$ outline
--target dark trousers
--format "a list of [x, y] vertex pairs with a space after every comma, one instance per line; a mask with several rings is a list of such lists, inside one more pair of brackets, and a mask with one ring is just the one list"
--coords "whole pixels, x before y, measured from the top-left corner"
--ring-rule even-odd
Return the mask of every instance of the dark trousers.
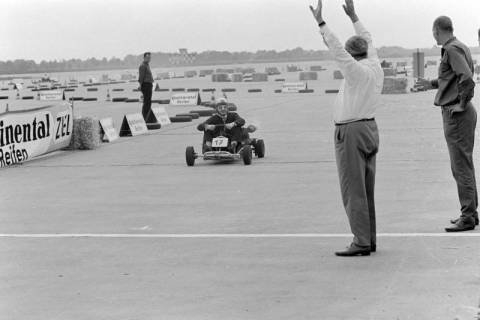
[[147, 122], [147, 117], [151, 109], [151, 105], [152, 91], [153, 86], [152, 83], [146, 82], [145, 82], [141, 84], [141, 91], [143, 95], [143, 102], [142, 113], [143, 117]]
[[343, 203], [347, 214], [351, 230], [354, 236], [353, 244], [362, 247], [376, 245], [376, 221], [374, 195], [376, 164], [376, 155], [378, 151], [379, 143], [379, 138], [377, 125], [375, 121], [362, 121], [341, 125], [337, 125], [335, 129], [335, 140], [336, 160]]
[[449, 152], [452, 173], [457, 185], [458, 194], [461, 207], [461, 215], [462, 219], [470, 220], [477, 214], [478, 199], [473, 158], [473, 152], [477, 114], [473, 105], [469, 102], [463, 112], [450, 115], [447, 108], [442, 108], [442, 115], [443, 119], [444, 133]]

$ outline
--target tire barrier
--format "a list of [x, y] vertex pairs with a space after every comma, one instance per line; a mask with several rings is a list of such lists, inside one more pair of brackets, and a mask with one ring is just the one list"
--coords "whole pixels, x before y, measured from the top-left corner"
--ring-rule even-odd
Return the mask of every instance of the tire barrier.
[[214, 72], [214, 70], [200, 70], [199, 72], [199, 76], [202, 77], [209, 76], [207, 75], [212, 75]]
[[192, 121], [192, 117], [190, 116], [176, 116], [174, 117], [170, 117], [170, 121], [173, 123], [182, 122], [190, 122]]
[[87, 88], [87, 92], [89, 92], [98, 91], [98, 88]]
[[214, 92], [217, 90], [214, 88], [205, 88], [207, 89], [202, 89], [202, 92]]
[[112, 102], [124, 102], [129, 98], [125, 97], [114, 97], [116, 98], [112, 98]]
[[198, 119], [200, 117], [198, 113], [184, 113], [180, 114], [176, 114], [176, 117], [183, 117], [181, 116], [191, 117], [193, 119]]
[[122, 88], [114, 88], [113, 87], [112, 92], [122, 92], [125, 90]]
[[63, 91], [68, 92], [74, 92], [75, 90], [75, 88], [67, 88]]
[[299, 73], [299, 80], [301, 81], [316, 80], [318, 79], [318, 75], [316, 71], [303, 71]]
[[0, 96], [0, 100], [10, 99], [9, 98], [9, 96]]
[[124, 101], [127, 103], [133, 103], [140, 102], [140, 99], [136, 98], [129, 98]]
[[215, 110], [193, 110], [188, 113], [195, 113], [199, 115], [201, 117], [208, 117], [212, 116], [215, 112]]
[[299, 93], [314, 93], [314, 90], [312, 89], [307, 89], [303, 90], [299, 90]]
[[168, 92], [171, 90], [167, 88], [160, 88], [158, 89], [154, 90], [157, 92]]
[[137, 88], [135, 88], [131, 91], [134, 92], [139, 92], [141, 91]]
[[255, 93], [262, 92], [262, 89], [248, 89], [248, 92], [251, 93]]
[[175, 92], [185, 92], [185, 88], [174, 88], [170, 91]]
[[407, 93], [408, 79], [406, 78], [399, 78], [385, 77], [384, 79], [384, 83], [382, 91], [382, 94], [403, 94]]
[[1, 88], [0, 90], [3, 91], [7, 91], [10, 89], [8, 88]]
[[345, 78], [344, 77], [342, 73], [340, 72], [342, 71], [336, 70], [335, 70], [333, 74], [333, 78], [336, 80], [340, 80]]
[[252, 75], [252, 82], [264, 82], [268, 81], [268, 74], [266, 73], [255, 73], [253, 74]]
[[78, 101], [82, 101], [83, 99], [83, 97], [70, 97], [69, 100]]
[[83, 98], [83, 101], [95, 101], [99, 100], [95, 97], [86, 97], [88, 98]]
[[33, 100], [34, 98], [34, 96], [24, 96], [20, 99], [25, 100]]
[[198, 88], [189, 88], [188, 87], [187, 92], [198, 92], [201, 90]]
[[220, 91], [223, 92], [236, 92], [236, 89], [234, 88], [224, 88]]
[[165, 104], [170, 104], [170, 100], [168, 99], [155, 99], [157, 100], [152, 100], [152, 103]]
[[340, 91], [337, 89], [329, 89], [325, 90], [325, 93], [328, 94], [334, 93], [338, 93]]
[[185, 77], [188, 78], [192, 78], [197, 76], [197, 71], [185, 71], [184, 74]]
[[275, 82], [283, 82], [287, 81], [283, 78], [279, 78], [275, 79]]
[[274, 93], [282, 93], [282, 90], [281, 89], [278, 89], [274, 90]]

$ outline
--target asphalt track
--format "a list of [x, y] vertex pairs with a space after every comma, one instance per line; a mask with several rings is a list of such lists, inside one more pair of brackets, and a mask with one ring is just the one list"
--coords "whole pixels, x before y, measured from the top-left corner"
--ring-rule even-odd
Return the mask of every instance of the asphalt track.
[[[194, 129], [199, 120], [189, 124], [175, 124], [141, 137], [125, 138], [94, 151], [63, 152], [1, 171], [0, 258], [0, 319], [378, 319], [475, 319], [479, 311], [480, 287], [480, 234], [477, 230], [457, 235], [443, 233], [449, 219], [459, 214], [455, 185], [451, 176], [439, 110], [432, 106], [433, 93], [383, 96], [384, 102], [377, 115], [381, 141], [378, 159], [376, 195], [379, 250], [370, 257], [338, 258], [333, 253], [349, 244], [351, 236], [341, 203], [333, 151], [331, 107], [335, 95], [324, 95], [322, 90], [333, 88], [319, 81], [314, 94], [274, 94], [272, 84], [265, 93], [248, 94], [245, 89], [229, 95], [230, 100], [238, 104], [240, 114], [260, 129], [253, 135], [265, 139], [267, 151], [265, 159], [254, 159], [252, 165], [198, 162], [193, 169], [185, 165], [184, 154], [187, 144], [200, 148], [201, 134]], [[75, 111], [85, 115], [112, 115], [118, 125], [124, 112], [139, 112], [138, 104], [83, 103]], [[192, 109], [167, 107], [171, 114]], [[474, 157], [479, 160], [478, 147]]]

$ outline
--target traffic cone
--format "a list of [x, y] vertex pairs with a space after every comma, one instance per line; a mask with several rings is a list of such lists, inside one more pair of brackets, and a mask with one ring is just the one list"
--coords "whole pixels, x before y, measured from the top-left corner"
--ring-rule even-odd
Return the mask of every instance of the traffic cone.
[[111, 99], [109, 89], [107, 89], [107, 95], [106, 100], [107, 102], [111, 101]]
[[20, 95], [18, 90], [17, 92], [16, 97], [17, 100], [20, 99]]

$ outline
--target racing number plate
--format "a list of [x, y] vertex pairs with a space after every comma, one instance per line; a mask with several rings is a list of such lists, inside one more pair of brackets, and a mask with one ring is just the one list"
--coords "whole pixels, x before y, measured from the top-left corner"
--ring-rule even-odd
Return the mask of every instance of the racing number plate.
[[219, 148], [223, 148], [228, 146], [228, 138], [222, 137], [217, 137], [212, 140], [212, 147]]

